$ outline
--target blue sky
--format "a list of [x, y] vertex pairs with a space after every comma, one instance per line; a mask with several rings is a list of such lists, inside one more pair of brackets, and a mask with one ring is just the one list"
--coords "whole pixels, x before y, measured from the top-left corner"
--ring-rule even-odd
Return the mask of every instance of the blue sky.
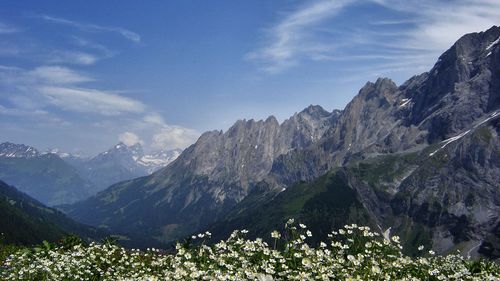
[[468, 1], [407, 1], [385, 0], [358, 1], [354, 0], [334, 1], [193, 1], [0, 1], [0, 140], [29, 144], [42, 150], [56, 147], [66, 151], [91, 155], [104, 150], [121, 140], [127, 143], [141, 142], [147, 150], [183, 148], [194, 142], [203, 131], [218, 129], [225, 130], [238, 119], [263, 119], [272, 114], [282, 121], [310, 104], [318, 104], [329, 110], [342, 109], [366, 82], [381, 76], [390, 77], [399, 84], [413, 75], [429, 70], [440, 54], [465, 33], [484, 30], [500, 22], [500, 1], [490, 0]]

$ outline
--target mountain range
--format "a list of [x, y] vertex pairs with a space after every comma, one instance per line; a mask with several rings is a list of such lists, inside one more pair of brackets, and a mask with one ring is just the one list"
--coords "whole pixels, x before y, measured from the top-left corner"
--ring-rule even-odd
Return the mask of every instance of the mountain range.
[[102, 190], [115, 183], [143, 176], [148, 175], [157, 170], [166, 166], [180, 155], [181, 149], [159, 151], [149, 154], [145, 154], [141, 145], [138, 143], [128, 146], [121, 142], [116, 145], [92, 158], [86, 158], [66, 157], [67, 161], [77, 169], [79, 173], [83, 178], [87, 179], [93, 183], [98, 191]]
[[92, 183], [80, 176], [77, 170], [58, 156], [50, 153], [44, 155], [32, 147], [20, 144], [7, 143], [0, 143], [0, 180], [16, 186], [21, 191], [26, 193], [47, 205], [55, 205], [74, 202], [86, 198], [96, 191]]
[[0, 179], [19, 188], [23, 192], [50, 206], [73, 203], [77, 201], [82, 200], [115, 183], [150, 174], [154, 171], [167, 165], [180, 154], [180, 150], [158, 151], [152, 154], [145, 154], [140, 144], [130, 146], [120, 143], [92, 158], [87, 158], [63, 152], [57, 149], [53, 149], [46, 152], [40, 152], [36, 149], [26, 145], [6, 142], [0, 144]]
[[[420, 244], [441, 254], [461, 250], [464, 254], [500, 258], [500, 28], [495, 26], [486, 31], [465, 35], [440, 56], [433, 68], [398, 85], [386, 77], [366, 83], [343, 110], [328, 111], [318, 106], [310, 106], [281, 123], [272, 116], [264, 120], [239, 120], [226, 131], [210, 131], [201, 135], [197, 142], [186, 149], [169, 165], [148, 175], [116, 183], [85, 200], [60, 207], [72, 218], [82, 223], [104, 228], [133, 242], [134, 237], [142, 237], [140, 246], [172, 242], [200, 231], [210, 230], [216, 239], [227, 235], [234, 229], [250, 229], [250, 235], [267, 237], [270, 231], [281, 228], [287, 219], [294, 218], [310, 227], [315, 234], [313, 241], [324, 240], [329, 232], [349, 223], [365, 224], [381, 231], [400, 236], [406, 252], [412, 254]], [[106, 164], [95, 164], [99, 171], [92, 175], [97, 179], [100, 171], [116, 181], [121, 174], [107, 169]], [[138, 147], [130, 154], [140, 160]], [[103, 163], [109, 157], [103, 154], [97, 163]], [[121, 144], [114, 148], [120, 156]]]

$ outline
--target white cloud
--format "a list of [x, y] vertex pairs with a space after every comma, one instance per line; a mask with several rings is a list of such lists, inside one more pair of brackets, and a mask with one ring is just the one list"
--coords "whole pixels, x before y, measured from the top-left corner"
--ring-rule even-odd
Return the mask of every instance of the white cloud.
[[326, 19], [332, 17], [338, 13], [352, 1], [318, 1], [300, 8], [287, 16], [276, 25], [268, 31], [269, 41], [267, 45], [246, 55], [247, 59], [254, 60], [263, 64], [263, 70], [269, 73], [277, 73], [297, 64], [300, 57], [304, 56], [308, 57], [330, 51], [334, 47], [312, 38], [311, 29]]
[[69, 125], [70, 123], [61, 119], [47, 111], [38, 109], [32, 110], [28, 110], [16, 108], [9, 108], [4, 106], [0, 104], [0, 115], [2, 115], [23, 118], [28, 118], [31, 120], [35, 120], [39, 122], [43, 120], [48, 123], [58, 125], [58, 126], [63, 125]]
[[142, 145], [144, 142], [135, 134], [131, 132], [125, 132], [119, 135], [119, 141], [124, 143], [125, 145], [130, 146], [131, 146], [138, 143]]
[[50, 63], [62, 63], [67, 64], [88, 65], [96, 64], [95, 63], [101, 58], [93, 54], [83, 52], [73, 51], [59, 51], [49, 55], [47, 62]]
[[16, 27], [0, 22], [0, 34], [5, 34], [16, 33], [20, 31], [20, 29]]
[[141, 127], [145, 127], [150, 128], [154, 132], [152, 138], [151, 148], [154, 150], [171, 149], [176, 149], [178, 148], [183, 149], [192, 144], [196, 141], [200, 134], [195, 130], [181, 126], [174, 125], [170, 125], [166, 123], [161, 115], [157, 113], [151, 113], [144, 116], [140, 125]]
[[150, 124], [162, 126], [166, 125], [166, 124], [162, 116], [157, 113], [152, 113], [143, 117], [143, 121]]
[[76, 45], [77, 46], [82, 47], [96, 51], [102, 55], [100, 56], [106, 57], [110, 57], [114, 55], [114, 52], [112, 51], [107, 47], [101, 44], [90, 41], [90, 40], [75, 36], [73, 36], [73, 38], [72, 43]]
[[109, 116], [130, 113], [142, 113], [146, 107], [141, 101], [120, 95], [112, 91], [95, 89], [87, 86], [86, 83], [94, 81], [94, 79], [69, 68], [58, 66], [41, 66], [31, 70], [26, 70], [21, 68], [13, 67], [0, 66], [0, 87], [7, 91], [10, 101], [23, 108], [36, 108], [43, 109], [48, 105], [52, 105], [67, 111], [87, 113], [96, 113]]
[[194, 130], [186, 128], [179, 126], [165, 125], [160, 131], [153, 136], [152, 141], [153, 141], [151, 147], [158, 150], [163, 149], [176, 149], [178, 148], [183, 149], [190, 145], [194, 143], [199, 136], [199, 133]]
[[[404, 62], [409, 76], [413, 68], [430, 68], [440, 54], [466, 33], [481, 31], [500, 23], [500, 1], [490, 0], [469, 0], [447, 1], [415, 0], [405, 1], [399, 0], [339, 1], [319, 0], [300, 7], [286, 14], [273, 26], [267, 30], [265, 44], [261, 47], [247, 54], [246, 59], [256, 62], [260, 69], [267, 73], [279, 73], [308, 61], [358, 61], [366, 60], [372, 68], [369, 73], [382, 69], [391, 71], [387, 68], [395, 62]], [[337, 15], [353, 6], [368, 5], [373, 3], [391, 11], [396, 11], [399, 18], [392, 13], [377, 13], [370, 17], [354, 19], [349, 26], [337, 26], [337, 22], [333, 21]], [[390, 14], [391, 18], [385, 17]]]
[[49, 101], [52, 104], [67, 110], [78, 112], [93, 112], [105, 115], [118, 115], [125, 112], [132, 113], [138, 113], [144, 111], [145, 106], [142, 102], [112, 93], [91, 89], [48, 86], [42, 86], [39, 90]]
[[29, 76], [30, 76], [42, 83], [55, 84], [77, 84], [92, 81], [95, 80], [91, 78], [76, 72], [68, 68], [63, 67], [59, 66], [40, 66], [28, 72]]
[[[161, 115], [150, 108], [146, 112], [147, 106], [139, 100], [133, 99], [108, 90], [99, 90], [88, 86], [95, 79], [70, 68], [59, 66], [41, 66], [28, 70], [18, 67], [0, 65], [0, 102], [5, 101], [11, 105], [0, 104], [0, 115], [13, 117], [24, 124], [29, 124], [36, 120], [37, 124], [41, 126], [51, 124], [52, 126], [73, 124], [79, 128], [86, 125], [82, 119], [88, 119], [105, 139], [110, 139], [110, 135], [119, 135], [119, 140], [129, 145], [139, 142], [143, 145], [144, 139], [149, 140], [145, 149], [166, 149], [183, 148], [195, 142], [199, 135], [197, 131], [185, 127], [167, 124]], [[81, 115], [65, 114], [53, 109], [53, 107], [74, 113], [85, 113]], [[72, 117], [77, 117], [74, 123]], [[115, 117], [120, 114], [120, 118]], [[68, 118], [73, 122], [68, 122]]]
[[463, 35], [467, 33], [482, 31], [487, 29], [496, 24], [500, 23], [500, 1], [484, 0], [434, 1], [406, 1], [402, 2], [398, 0], [379, 0], [376, 2], [389, 9], [406, 12], [414, 15], [415, 24], [410, 26], [407, 32], [407, 37], [399, 40], [403, 47], [420, 49], [430, 51], [442, 52], [448, 48], [458, 39]]
[[54, 17], [46, 15], [40, 15], [39, 17], [44, 20], [55, 23], [60, 24], [71, 26], [79, 29], [86, 32], [110, 32], [117, 33], [123, 37], [127, 39], [136, 43], [140, 43], [141, 39], [140, 35], [136, 33], [126, 29], [118, 27], [110, 27], [97, 25], [93, 24], [81, 23], [74, 21], [66, 19]]

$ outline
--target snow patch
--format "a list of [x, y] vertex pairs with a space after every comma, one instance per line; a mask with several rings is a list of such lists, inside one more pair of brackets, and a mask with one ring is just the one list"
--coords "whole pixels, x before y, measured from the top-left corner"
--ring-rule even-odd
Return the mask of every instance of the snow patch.
[[410, 99], [405, 98], [400, 101], [404, 102], [398, 107], [401, 108], [407, 105], [411, 100], [412, 99]]
[[[429, 156], [432, 156], [440, 150], [447, 146], [449, 144], [459, 139], [468, 134], [471, 130], [468, 130], [456, 136], [450, 138], [446, 140], [442, 141], [443, 144], [440, 148], [429, 154]], [[478, 128], [478, 127], [492, 119], [498, 116], [500, 116], [500, 110], [497, 110], [489, 115], [488, 117], [474, 125], [473, 128], [474, 129]]]
[[439, 148], [433, 152], [428, 155], [431, 156], [432, 156], [440, 150], [447, 146], [449, 144], [457, 140], [458, 140], [469, 133], [471, 131], [469, 130], [466, 131], [456, 136], [450, 138], [443, 141], [442, 140], [443, 145]]
[[489, 44], [486, 48], [486, 50], [489, 50], [490, 49], [498, 43], [500, 42], [500, 35], [496, 40]]
[[493, 112], [490, 116], [480, 122], [473, 127], [476, 128], [481, 125], [485, 123], [499, 115], [500, 115], [500, 110]]

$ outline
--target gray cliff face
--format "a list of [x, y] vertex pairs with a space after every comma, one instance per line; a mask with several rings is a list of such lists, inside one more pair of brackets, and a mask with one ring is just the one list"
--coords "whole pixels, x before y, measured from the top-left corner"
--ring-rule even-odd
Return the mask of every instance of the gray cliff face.
[[424, 82], [418, 85], [404, 89], [408, 97], [412, 99], [412, 103], [409, 109], [409, 114], [405, 119], [407, 125], [417, 126], [422, 130], [428, 131], [428, 142], [432, 143], [446, 138], [457, 133], [485, 114], [499, 107], [500, 90], [499, 85], [499, 50], [498, 45], [490, 45], [499, 37], [500, 27], [493, 27], [485, 32], [469, 34], [464, 36], [439, 58], [438, 62], [428, 74]]
[[[494, 227], [500, 223], [500, 168], [500, 139], [498, 135], [500, 131], [500, 119], [491, 120], [491, 126], [484, 126], [472, 129], [463, 137], [441, 149], [438, 147], [428, 159], [398, 187], [399, 194], [394, 197], [391, 204], [397, 216], [402, 205], [406, 207], [406, 214], [416, 222], [421, 223], [433, 231], [429, 235], [436, 251], [442, 253], [458, 248], [463, 251], [473, 249], [480, 250], [479, 246], [490, 239], [489, 235], [494, 233]], [[495, 256], [499, 256], [500, 247], [497, 243]]]
[[[325, 131], [335, 123], [339, 112], [335, 111], [330, 113], [318, 106], [311, 106], [280, 124], [272, 115], [264, 121], [242, 120], [235, 123], [227, 132], [215, 131], [204, 133], [195, 144], [186, 149], [171, 165], [147, 177], [115, 185], [87, 201], [74, 205], [68, 214], [88, 224], [103, 225], [129, 232], [136, 232], [144, 230], [144, 220], [148, 220], [149, 232], [160, 240], [168, 241], [182, 236], [214, 221], [228, 209], [244, 198], [253, 184], [262, 180], [269, 172], [276, 157], [292, 150], [310, 146], [321, 138]], [[98, 208], [97, 214], [86, 212], [89, 206]], [[119, 208], [122, 219], [111, 219]]]
[[[337, 122], [316, 145], [303, 150], [289, 153], [280, 157], [275, 161], [271, 175], [272, 181], [282, 186], [301, 180], [311, 180], [323, 174], [334, 167], [343, 165], [349, 161], [362, 159], [382, 154], [417, 149], [443, 140], [458, 134], [475, 121], [500, 108], [500, 44], [492, 44], [500, 35], [500, 27], [493, 27], [487, 31], [465, 35], [443, 54], [430, 72], [413, 77], [398, 87], [388, 78], [380, 78], [374, 83], [368, 82], [342, 112]], [[297, 162], [304, 163], [296, 166]]]
[[[261, 181], [269, 172], [275, 159], [280, 155], [287, 153], [292, 150], [307, 147], [320, 139], [327, 129], [331, 127], [339, 114], [337, 110], [330, 113], [318, 106], [311, 106], [286, 120], [280, 125], [273, 115], [264, 121], [244, 120], [237, 121], [226, 133], [214, 131], [203, 134], [195, 144], [186, 151], [174, 165], [176, 168], [198, 176], [206, 176], [209, 181], [220, 184], [212, 191], [215, 201], [223, 201], [227, 198], [238, 202], [248, 193], [248, 189], [253, 183]], [[228, 191], [225, 186], [238, 186], [237, 190]], [[163, 173], [157, 173], [156, 177], [163, 177]]]
[[248, 228], [251, 234], [266, 238], [266, 234], [280, 227], [288, 218], [293, 217], [316, 229], [315, 242], [325, 239], [330, 231], [349, 223], [365, 224], [384, 230], [391, 227], [391, 234], [400, 236], [404, 244], [404, 251], [409, 254], [417, 254], [419, 245], [425, 245], [426, 249], [434, 249], [438, 254], [454, 253], [459, 250], [466, 255], [482, 255], [494, 259], [500, 257], [500, 237], [498, 231], [500, 227], [500, 161], [500, 137], [500, 111], [495, 111], [483, 119], [477, 120], [457, 136], [417, 150], [384, 154], [357, 161], [352, 161], [342, 167], [338, 167], [312, 181], [295, 183], [278, 192], [268, 189], [269, 182], [262, 182], [240, 203], [221, 220], [209, 228], [216, 239], [226, 237], [235, 229]]
[[[239, 121], [226, 132], [213, 131], [203, 134], [195, 144], [188, 148], [169, 166], [149, 176], [117, 184], [91, 199], [71, 206], [69, 214], [80, 221], [94, 225], [102, 225], [127, 233], [139, 233], [164, 241], [176, 239], [222, 219], [222, 225], [228, 214], [237, 221], [261, 223], [253, 219], [239, 219], [238, 215], [264, 206], [271, 211], [276, 204], [287, 205], [286, 198], [305, 198], [310, 195], [300, 188], [323, 176], [337, 178], [336, 170], [342, 174], [335, 182], [356, 191], [350, 198], [356, 208], [364, 208], [358, 213], [385, 228], [391, 226], [414, 247], [419, 241], [443, 253], [454, 249], [481, 251], [493, 257], [498, 251], [500, 238], [494, 231], [499, 228], [499, 154], [498, 122], [500, 114], [500, 42], [500, 27], [493, 27], [487, 31], [465, 35], [443, 54], [431, 71], [413, 77], [399, 87], [387, 77], [365, 85], [343, 111], [327, 112], [318, 106], [311, 106], [280, 124], [273, 116], [264, 121]], [[319, 192], [314, 204], [305, 204], [310, 208], [336, 201], [337, 191], [334, 185], [328, 186], [331, 197], [321, 197], [321, 183], [317, 182], [308, 187]], [[292, 216], [306, 210], [308, 218], [321, 219], [313, 209], [299, 209]]]
[[271, 200], [269, 205], [273, 205], [273, 196], [297, 182], [314, 180], [336, 167], [356, 165], [372, 168], [360, 174], [348, 170], [349, 184], [355, 191], [373, 220], [386, 228], [390, 226], [406, 239], [424, 243], [441, 253], [459, 249], [474, 255], [478, 252], [491, 257], [498, 257], [500, 253], [500, 239], [498, 235], [500, 206], [500, 177], [498, 124], [500, 117], [499, 90], [500, 78], [500, 44], [493, 44], [500, 36], [500, 28], [494, 27], [486, 32], [466, 35], [444, 54], [430, 72], [415, 76], [399, 87], [387, 78], [379, 79], [374, 83], [367, 83], [341, 113], [336, 123], [328, 130], [320, 141], [305, 148], [279, 156], [274, 162], [270, 175], [258, 186], [260, 194], [254, 194], [232, 213], [231, 220], [238, 211], [246, 211], [259, 200]]

